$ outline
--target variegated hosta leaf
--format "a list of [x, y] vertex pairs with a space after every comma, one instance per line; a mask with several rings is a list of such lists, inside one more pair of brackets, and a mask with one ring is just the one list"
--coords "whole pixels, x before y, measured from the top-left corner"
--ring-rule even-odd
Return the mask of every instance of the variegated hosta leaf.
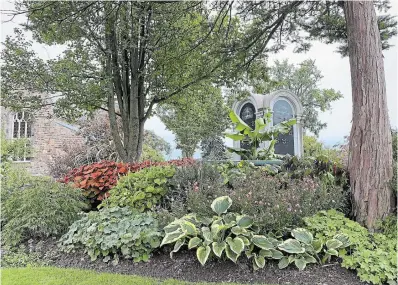
[[232, 204], [232, 200], [230, 197], [226, 196], [221, 196], [223, 197], [219, 197], [214, 200], [211, 205], [212, 210], [219, 215], [220, 215], [227, 212], [227, 211]]
[[242, 254], [241, 253], [244, 249], [244, 243], [242, 239], [238, 237], [237, 237], [233, 239], [230, 237], [229, 236], [226, 240], [227, 244], [229, 245], [230, 249], [238, 255]]
[[201, 246], [197, 248], [196, 254], [198, 259], [200, 263], [204, 266], [208, 258], [211, 251], [211, 248], [208, 246]]
[[201, 229], [203, 237], [204, 237], [205, 241], [210, 242], [212, 242], [212, 235], [210, 229], [207, 227], [202, 227]]
[[322, 250], [323, 244], [324, 243], [320, 240], [314, 240], [312, 243], [312, 245], [314, 249], [315, 252], [318, 253]]
[[235, 253], [235, 252], [231, 250], [228, 244], [225, 247], [226, 256], [232, 261], [233, 261], [235, 264], [237, 260], [239, 256], [239, 255]]
[[259, 255], [260, 256], [254, 256], [254, 258], [256, 265], [260, 268], [264, 268], [265, 264], [265, 258], [263, 256]]
[[274, 259], [278, 259], [276, 260], [283, 258], [284, 254], [283, 256], [283, 253], [278, 250], [274, 249], [270, 249], [270, 250], [272, 254], [272, 258]]
[[307, 263], [317, 263], [317, 260], [312, 256], [308, 254], [305, 254], [303, 255]]
[[236, 226], [232, 228], [231, 227], [231, 232], [236, 235], [243, 235], [247, 233], [247, 230], [241, 227], [237, 226]]
[[242, 240], [243, 241], [245, 246], [249, 246], [250, 244], [250, 242], [248, 238], [244, 236], [239, 236]]
[[190, 240], [188, 244], [188, 249], [190, 249], [194, 248], [198, 246], [202, 243], [202, 239], [201, 239], [198, 237], [194, 237], [191, 239]]
[[344, 234], [338, 234], [334, 236], [333, 239], [340, 240], [338, 241], [342, 242], [342, 246], [338, 247], [340, 248], [344, 248], [347, 247], [351, 245], [351, 243], [348, 237]]
[[295, 262], [295, 264], [300, 271], [304, 269], [305, 268], [307, 263], [304, 257], [298, 257], [300, 258], [296, 258], [294, 262]]
[[262, 249], [261, 251], [260, 249], [259, 255], [265, 257], [270, 257], [270, 258], [272, 257], [272, 253], [271, 250], [266, 250]]
[[224, 250], [226, 246], [226, 244], [223, 240], [222, 242], [213, 242], [212, 245], [213, 251], [216, 256], [220, 258], [221, 258], [222, 253]]
[[340, 248], [343, 244], [340, 240], [335, 239], [331, 239], [326, 241], [326, 247], [329, 249], [336, 249]]
[[172, 252], [170, 252], [170, 258], [174, 257], [173, 256], [173, 253], [178, 252], [181, 247], [185, 244], [185, 239], [181, 239], [179, 240], [175, 243], [174, 248]]
[[247, 228], [251, 227], [253, 223], [253, 219], [250, 217], [246, 215], [241, 215], [243, 216], [238, 216], [237, 219], [237, 225], [242, 228]]
[[254, 235], [251, 240], [253, 244], [262, 249], [270, 249], [274, 248], [273, 244], [267, 239], [267, 237], [260, 235]]
[[301, 228], [297, 228], [293, 230], [292, 231], [291, 233], [293, 237], [299, 241], [304, 243], [307, 244], [311, 244], [313, 240], [313, 236], [308, 230]]
[[332, 255], [337, 256], [338, 256], [338, 251], [335, 249], [327, 249], [326, 252], [328, 254], [332, 256]]
[[184, 233], [181, 229], [177, 229], [179, 230], [169, 233], [167, 233], [163, 239], [161, 245], [159, 246], [163, 246], [163, 245], [175, 242], [180, 239], [186, 236], [185, 231]]
[[197, 234], [197, 230], [195, 225], [193, 223], [186, 221], [184, 221], [181, 225], [182, 230], [188, 235], [195, 235]]
[[289, 262], [288, 257], [284, 257], [281, 259], [280, 260], [278, 264], [278, 268], [280, 269], [283, 269], [287, 267], [289, 264]]
[[301, 246], [300, 242], [294, 239], [288, 239], [286, 240], [280, 244], [278, 246], [279, 249], [284, 251], [288, 253], [304, 253], [305, 251], [305, 249]]

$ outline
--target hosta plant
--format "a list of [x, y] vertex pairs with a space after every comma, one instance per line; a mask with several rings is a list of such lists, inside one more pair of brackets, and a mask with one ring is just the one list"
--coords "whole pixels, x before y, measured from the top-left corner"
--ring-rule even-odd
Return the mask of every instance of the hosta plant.
[[171, 254], [180, 250], [182, 246], [187, 245], [188, 249], [192, 249], [196, 248], [196, 255], [200, 263], [204, 265], [211, 255], [221, 258], [224, 256], [234, 262], [242, 255], [253, 259], [253, 265], [254, 269], [263, 268], [265, 264], [265, 258], [281, 259], [284, 254], [275, 248], [280, 241], [263, 235], [258, 234], [256, 225], [253, 224], [253, 219], [246, 215], [241, 215], [234, 213], [226, 213], [232, 204], [232, 200], [227, 196], [222, 196], [214, 200], [211, 205], [212, 210], [217, 214], [211, 218], [201, 218], [194, 214], [189, 214], [171, 223], [164, 228], [165, 236], [162, 241], [161, 246], [167, 244], [174, 244], [174, 248]]
[[120, 255], [126, 258], [131, 258], [136, 262], [148, 260], [152, 251], [160, 246], [161, 233], [158, 229], [157, 222], [150, 213], [135, 214], [130, 209], [126, 208], [115, 207], [113, 208], [105, 208], [98, 211], [92, 211], [84, 215], [82, 218], [71, 225], [68, 232], [62, 236], [59, 242], [61, 249], [67, 252], [73, 251], [77, 249], [84, 249], [94, 262], [98, 257], [103, 257], [103, 261], [107, 262], [113, 259], [113, 263], [117, 263]]
[[308, 263], [319, 263], [324, 264], [330, 261], [331, 256], [339, 256], [339, 251], [349, 246], [350, 244], [348, 237], [342, 234], [337, 234], [332, 238], [325, 241], [318, 239], [314, 239], [312, 234], [308, 230], [301, 228], [297, 228], [291, 231], [292, 237], [278, 244], [278, 249], [287, 254], [287, 255], [280, 259], [278, 266], [281, 270], [293, 262], [299, 270], [303, 270]]
[[100, 207], [107, 206], [112, 207], [117, 206], [124, 207], [126, 206], [131, 208], [140, 212], [151, 209], [159, 203], [161, 198], [166, 194], [168, 181], [175, 173], [175, 168], [172, 166], [153, 166], [128, 175], [121, 178], [116, 186], [109, 191], [110, 197], [104, 200], [100, 206]]

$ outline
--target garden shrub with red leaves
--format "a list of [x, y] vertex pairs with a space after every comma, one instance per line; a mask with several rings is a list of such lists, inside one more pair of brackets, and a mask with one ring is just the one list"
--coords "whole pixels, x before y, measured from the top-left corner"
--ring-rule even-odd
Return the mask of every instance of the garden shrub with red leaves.
[[110, 161], [100, 161], [100, 162], [82, 166], [71, 170], [59, 181], [63, 183], [71, 183], [74, 187], [83, 189], [83, 194], [94, 202], [97, 200], [101, 201], [109, 196], [108, 191], [117, 184], [119, 177], [125, 175], [130, 172], [136, 172], [142, 169], [154, 166], [160, 166], [173, 165], [177, 167], [180, 166], [191, 165], [196, 161], [192, 158], [185, 158], [180, 160], [172, 160], [164, 162], [156, 162], [146, 161], [138, 163], [126, 163]]

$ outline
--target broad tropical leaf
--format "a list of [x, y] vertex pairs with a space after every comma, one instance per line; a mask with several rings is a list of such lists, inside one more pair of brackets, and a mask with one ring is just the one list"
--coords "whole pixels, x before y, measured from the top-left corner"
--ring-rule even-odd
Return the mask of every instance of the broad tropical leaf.
[[212, 202], [211, 207], [213, 211], [220, 215], [227, 212], [227, 211], [232, 204], [232, 201], [230, 197], [226, 196], [222, 196], [217, 198]]
[[297, 239], [297, 240], [306, 244], [311, 244], [313, 240], [313, 236], [308, 230], [301, 228], [297, 228], [291, 231], [292, 235], [292, 236]]
[[301, 246], [300, 242], [294, 239], [288, 239], [286, 240], [280, 244], [278, 246], [279, 249], [284, 251], [288, 253], [304, 253], [305, 251], [305, 249]]
[[211, 251], [211, 248], [208, 246], [205, 247], [203, 246], [200, 247], [199, 246], [196, 252], [197, 257], [200, 263], [204, 266], [208, 258]]

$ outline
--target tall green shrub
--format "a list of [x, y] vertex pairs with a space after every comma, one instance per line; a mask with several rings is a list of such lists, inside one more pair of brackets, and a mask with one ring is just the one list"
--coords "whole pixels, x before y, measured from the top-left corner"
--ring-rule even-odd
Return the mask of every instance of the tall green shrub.
[[63, 234], [74, 221], [78, 219], [78, 214], [83, 210], [88, 208], [88, 205], [80, 190], [72, 188], [70, 186], [56, 182], [49, 178], [34, 178], [27, 176], [31, 178], [27, 184], [20, 185], [16, 183], [13, 190], [2, 204], [2, 216], [4, 225], [3, 230], [3, 239], [6, 244], [15, 245], [29, 238], [55, 236]]

